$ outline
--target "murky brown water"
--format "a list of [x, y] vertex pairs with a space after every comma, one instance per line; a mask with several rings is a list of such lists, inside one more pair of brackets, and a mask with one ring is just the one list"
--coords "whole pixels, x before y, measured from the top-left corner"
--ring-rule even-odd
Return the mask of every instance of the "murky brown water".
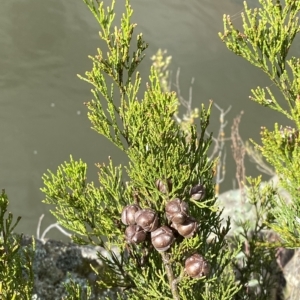
[[[23, 216], [19, 230], [29, 234], [35, 234], [38, 218], [43, 213], [47, 214], [43, 227], [54, 221], [49, 212], [49, 207], [41, 203], [43, 195], [39, 190], [42, 185], [41, 176], [48, 168], [53, 170], [72, 154], [75, 159], [81, 158], [88, 163], [90, 170], [90, 179], [96, 179], [96, 169], [93, 163], [104, 161], [109, 154], [118, 162], [123, 162], [124, 156], [103, 138], [91, 130], [83, 102], [91, 99], [90, 86], [76, 78], [77, 73], [83, 74], [92, 67], [87, 55], [95, 53], [95, 48], [101, 46], [98, 37], [98, 25], [81, 0], [11, 0], [2, 1], [0, 11], [0, 85], [1, 89], [0, 128], [1, 145], [0, 150], [0, 187], [5, 188], [10, 197], [11, 211], [17, 215]], [[246, 110], [242, 122], [241, 131], [245, 139], [251, 137], [258, 139], [260, 125], [269, 126], [278, 120], [278, 115], [272, 113], [266, 118], [267, 111], [248, 100], [249, 90], [259, 84], [264, 85], [270, 84], [262, 73], [228, 51], [219, 39], [217, 33], [223, 29], [222, 17], [223, 13], [233, 15], [242, 10], [242, 1], [196, 0], [187, 1], [177, 0], [154, 0], [150, 1], [132, 0], [132, 5], [135, 11], [134, 20], [139, 25], [137, 29], [150, 44], [145, 62], [140, 68], [144, 77], [149, 73], [150, 58], [159, 48], [166, 49], [173, 58], [172, 70], [181, 69], [181, 87], [183, 95], [187, 95], [190, 80], [194, 76], [193, 103], [195, 107], [213, 98], [223, 109], [232, 104], [233, 108], [229, 116], [229, 122], [240, 110]], [[231, 180], [234, 175], [233, 166], [229, 160], [227, 178], [224, 188], [231, 188]], [[211, 127], [215, 132], [218, 128], [219, 117], [216, 110], [211, 120]], [[118, 5], [116, 12], [121, 13], [123, 5]], [[61, 236], [58, 232], [53, 232], [49, 236]]]

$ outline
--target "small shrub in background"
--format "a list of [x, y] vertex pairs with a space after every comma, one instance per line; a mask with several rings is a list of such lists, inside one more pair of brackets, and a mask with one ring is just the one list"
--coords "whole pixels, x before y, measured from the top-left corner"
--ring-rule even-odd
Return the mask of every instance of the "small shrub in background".
[[27, 247], [21, 247], [22, 236], [13, 234], [13, 231], [21, 219], [19, 216], [16, 221], [13, 221], [13, 215], [9, 212], [7, 216], [8, 199], [4, 189], [0, 195], [0, 299], [11, 300], [18, 299], [27, 300], [31, 298], [33, 287], [33, 278], [34, 278], [32, 265], [34, 252]]
[[[279, 179], [279, 183], [276, 189], [269, 187], [269, 191], [265, 194], [269, 202], [270, 206], [263, 219], [263, 223], [279, 235], [278, 241], [267, 246], [274, 247], [299, 248], [300, 244], [299, 234], [300, 224], [299, 220], [300, 198], [300, 149], [299, 145], [300, 111], [300, 59], [289, 55], [290, 48], [300, 30], [299, 21], [300, 1], [287, 0], [283, 1], [260, 0], [260, 8], [249, 9], [244, 1], [244, 11], [241, 15], [244, 27], [238, 30], [233, 24], [230, 16], [224, 16], [224, 33], [219, 34], [229, 50], [245, 59], [266, 73], [272, 82], [270, 86], [264, 88], [260, 87], [251, 90], [252, 94], [250, 98], [259, 104], [279, 112], [285, 116], [292, 123], [292, 127], [276, 123], [273, 130], [263, 127], [261, 132], [262, 140], [262, 145], [253, 142], [256, 148], [270, 164], [274, 169]], [[298, 299], [300, 295], [299, 288], [295, 288], [284, 295], [287, 299]], [[277, 193], [279, 188], [284, 188], [289, 194], [288, 198]], [[279, 100], [274, 97], [274, 89], [278, 89], [283, 97]], [[260, 205], [265, 201], [262, 197], [259, 201]], [[299, 273], [295, 268], [295, 274]], [[255, 193], [259, 193], [256, 188]]]
[[[299, 163], [300, 154], [299, 145], [300, 111], [300, 60], [295, 57], [288, 58], [290, 48], [297, 34], [300, 30], [298, 14], [300, 10], [300, 1], [280, 1], [260, 0], [261, 8], [249, 9], [245, 1], [245, 11], [242, 15], [243, 23], [243, 31], [235, 29], [229, 16], [224, 16], [224, 33], [219, 35], [230, 50], [264, 71], [272, 81], [272, 85], [265, 88], [258, 87], [252, 90], [251, 99], [262, 105], [279, 112], [286, 116], [294, 124], [293, 128], [282, 124], [275, 124], [273, 131], [262, 127], [262, 145], [255, 144], [257, 148], [272, 166], [279, 177], [280, 186], [284, 187], [290, 194], [289, 202], [270, 193], [272, 205], [270, 218], [267, 223], [270, 227], [280, 235], [284, 246], [294, 248], [299, 247], [299, 210], [300, 206], [299, 195], [300, 172]], [[282, 101], [277, 100], [271, 91], [275, 88], [279, 89], [283, 97]], [[287, 110], [284, 105], [283, 100], [287, 102]]]

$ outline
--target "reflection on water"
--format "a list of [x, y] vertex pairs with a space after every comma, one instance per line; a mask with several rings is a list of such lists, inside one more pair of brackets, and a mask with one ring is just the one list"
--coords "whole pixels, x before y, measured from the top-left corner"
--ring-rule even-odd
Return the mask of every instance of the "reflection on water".
[[[76, 73], [82, 74], [92, 66], [87, 55], [95, 53], [97, 47], [101, 47], [98, 37], [98, 26], [90, 13], [81, 0], [50, 0], [46, 1], [34, 0], [10, 0], [1, 4], [0, 17], [0, 85], [1, 89], [0, 132], [1, 141], [0, 156], [0, 187], [5, 188], [10, 197], [12, 213], [23, 216], [19, 230], [34, 235], [39, 216], [48, 211], [49, 207], [41, 203], [43, 196], [38, 189], [42, 186], [41, 176], [48, 168], [53, 170], [72, 154], [75, 159], [81, 158], [88, 163], [90, 180], [96, 180], [96, 169], [93, 163], [105, 161], [110, 154], [117, 163], [124, 161], [124, 156], [107, 141], [91, 130], [83, 102], [91, 99], [90, 86], [77, 79]], [[212, 98], [224, 109], [233, 104], [232, 117], [244, 108], [246, 112], [241, 125], [245, 138], [252, 136], [257, 138], [260, 125], [273, 124], [275, 116], [270, 116], [267, 124], [258, 106], [247, 99], [251, 88], [259, 84], [268, 84], [263, 75], [245, 62], [231, 54], [219, 40], [217, 33], [223, 29], [222, 17], [223, 13], [233, 15], [242, 9], [241, 1], [197, 0], [190, 1], [172, 0], [161, 1], [157, 0], [147, 1], [133, 0], [132, 5], [135, 11], [134, 20], [139, 25], [136, 32], [143, 32], [145, 38], [150, 44], [147, 54], [149, 58], [159, 48], [168, 49], [169, 54], [173, 56], [173, 71], [181, 66], [181, 86], [183, 94], [187, 92], [191, 78], [195, 77], [193, 102], [195, 106]], [[151, 60], [147, 58], [141, 68], [143, 77], [147, 76]], [[218, 130], [218, 116], [211, 119], [212, 130]], [[234, 173], [228, 166], [228, 187]], [[45, 225], [54, 222], [49, 213]], [[119, 16], [123, 8], [119, 4], [116, 11]], [[253, 123], [254, 111], [257, 122]], [[58, 232], [51, 236], [61, 236]]]

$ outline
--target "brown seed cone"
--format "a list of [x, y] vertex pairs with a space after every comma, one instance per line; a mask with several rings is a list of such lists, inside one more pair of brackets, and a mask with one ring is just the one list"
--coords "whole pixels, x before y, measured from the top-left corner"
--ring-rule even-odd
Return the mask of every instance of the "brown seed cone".
[[197, 253], [195, 254], [194, 254], [190, 257], [186, 259], [185, 264], [185, 270], [187, 274], [193, 278], [199, 278], [205, 276], [206, 276], [209, 274], [210, 268], [208, 263], [203, 256]]
[[167, 226], [163, 226], [152, 232], [151, 233], [151, 240], [153, 245], [157, 251], [162, 252], [168, 250], [171, 246], [175, 239], [172, 230]]
[[156, 180], [155, 184], [157, 188], [161, 193], [165, 194], [167, 192], [167, 188], [165, 184], [164, 184], [162, 180], [158, 179], [159, 180]]
[[179, 234], [186, 238], [189, 238], [193, 236], [196, 231], [198, 227], [198, 225], [196, 221], [194, 219], [190, 218], [186, 220], [185, 223], [181, 224], [172, 223], [172, 225], [171, 226], [178, 231]]
[[167, 203], [165, 207], [166, 215], [167, 219], [172, 222], [178, 224], [183, 224], [186, 220], [188, 218], [189, 208], [187, 203], [183, 201], [182, 202], [179, 198], [175, 198]]
[[165, 184], [161, 179], [157, 179], [159, 180], [156, 180], [155, 184], [157, 188], [161, 193], [165, 194], [169, 191], [170, 192], [172, 188], [172, 181], [169, 179], [167, 179], [167, 184]]
[[200, 184], [198, 184], [196, 185], [190, 189], [190, 195], [193, 200], [200, 201], [204, 199], [206, 194], [206, 190], [204, 185]]
[[151, 232], [157, 229], [158, 227], [159, 222], [157, 213], [154, 210], [150, 209], [142, 209], [144, 210], [140, 210], [135, 213], [135, 218], [136, 224], [142, 227], [145, 231], [150, 232]]
[[129, 243], [133, 243], [137, 244], [142, 242], [145, 241], [146, 237], [146, 233], [141, 226], [137, 225], [130, 225], [126, 228], [125, 233], [125, 237], [127, 242]]
[[140, 207], [136, 204], [131, 204], [133, 205], [128, 205], [123, 208], [121, 215], [121, 220], [123, 224], [128, 225], [132, 225], [136, 223], [135, 220], [135, 213], [140, 210]]

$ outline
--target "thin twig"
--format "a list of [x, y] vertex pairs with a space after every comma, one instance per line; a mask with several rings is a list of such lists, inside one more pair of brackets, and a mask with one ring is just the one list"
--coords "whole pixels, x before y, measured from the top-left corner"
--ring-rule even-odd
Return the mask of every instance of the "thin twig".
[[[220, 119], [219, 117], [220, 123], [220, 127], [216, 138], [214, 137], [212, 138], [215, 145], [213, 149], [212, 153], [209, 158], [210, 161], [216, 157], [220, 157], [220, 152], [222, 152], [225, 145], [225, 141], [230, 139], [225, 138], [225, 134], [224, 130], [227, 125], [227, 121], [224, 121], [225, 116], [228, 114], [231, 109], [231, 106], [228, 107], [225, 112], [222, 108], [220, 108], [215, 102], [214, 105], [220, 112]], [[205, 134], [209, 135], [208, 133]]]
[[41, 237], [41, 240], [44, 240], [45, 236], [52, 228], [56, 228], [62, 233], [70, 238], [71, 238], [72, 235], [63, 229], [58, 223], [54, 223], [54, 224], [49, 225], [44, 231]]
[[230, 16], [231, 20], [233, 21], [237, 19], [241, 18], [241, 14], [244, 12], [244, 8], [240, 10], [234, 14]]
[[169, 256], [167, 253], [163, 252], [161, 254], [169, 282], [171, 289], [171, 290], [173, 297], [174, 300], [180, 300], [180, 298], [177, 285], [178, 283], [178, 278], [176, 279], [174, 275], [173, 270], [170, 264]]
[[44, 231], [41, 237], [40, 236], [40, 229], [43, 218], [44, 218], [44, 214], [42, 214], [39, 219], [37, 229], [37, 239], [41, 240], [42, 241], [44, 240], [46, 235], [52, 228], [56, 228], [62, 233], [70, 238], [71, 238], [72, 235], [66, 231], [57, 223], [52, 224], [47, 227]]
[[[231, 106], [230, 106], [225, 110], [220, 107], [216, 104], [214, 102], [214, 106], [219, 110], [220, 114], [219, 120], [220, 124], [219, 130], [217, 136], [218, 137], [212, 137], [212, 139], [214, 143], [214, 147], [212, 153], [208, 159], [211, 161], [212, 160], [217, 157], [220, 159], [217, 162], [215, 176], [215, 192], [216, 196], [218, 196], [220, 188], [220, 184], [224, 181], [226, 172], [225, 166], [226, 160], [226, 156], [225, 141], [230, 140], [229, 138], [225, 138], [225, 128], [227, 125], [227, 121], [225, 121], [225, 117], [229, 112], [231, 110]], [[207, 132], [205, 133], [209, 135]]]
[[244, 187], [245, 179], [245, 166], [244, 159], [246, 151], [245, 146], [240, 136], [239, 131], [239, 126], [243, 112], [243, 110], [234, 120], [231, 128], [231, 132], [232, 146], [231, 145], [234, 161], [235, 159], [236, 167], [236, 177], [241, 194], [241, 199], [243, 203], [245, 200], [245, 191]]
[[186, 113], [185, 115], [188, 119], [192, 114], [192, 92], [193, 86], [195, 79], [193, 78], [191, 79], [191, 83], [189, 89], [189, 99], [187, 100], [181, 95], [180, 82], [179, 83], [180, 75], [180, 68], [178, 68], [176, 74], [176, 83], [172, 85], [174, 85], [176, 87], [177, 93], [178, 98], [181, 105], [186, 108]]
[[44, 218], [44, 214], [42, 214], [39, 219], [37, 229], [37, 239], [40, 239], [40, 230], [42, 219]]

